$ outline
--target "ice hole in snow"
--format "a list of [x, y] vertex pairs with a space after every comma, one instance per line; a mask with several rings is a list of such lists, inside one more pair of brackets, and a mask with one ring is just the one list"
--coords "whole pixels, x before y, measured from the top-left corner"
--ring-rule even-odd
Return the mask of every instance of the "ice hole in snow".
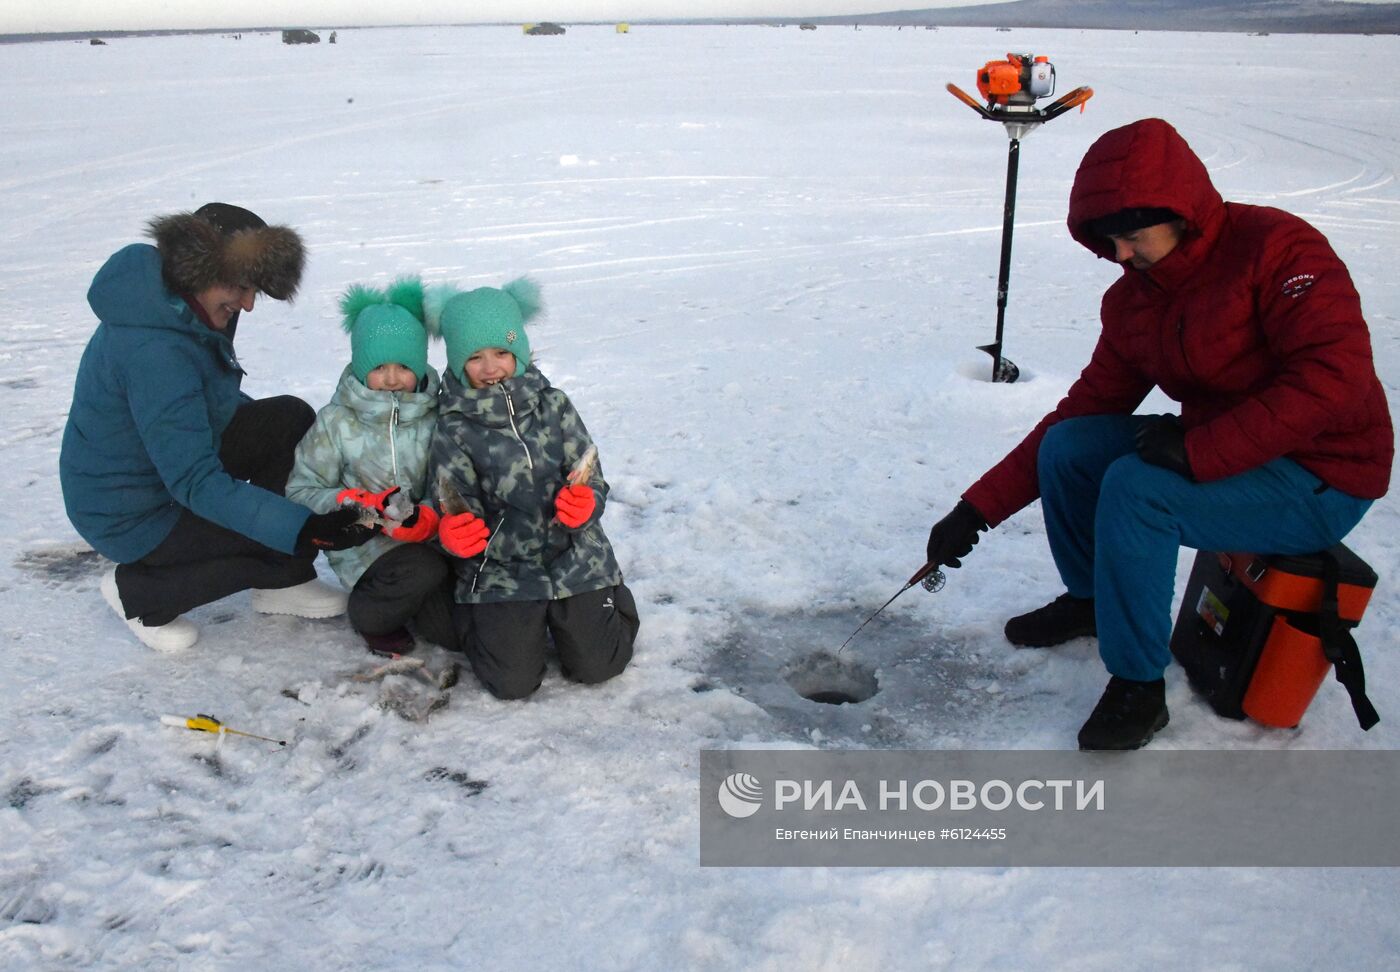
[[841, 658], [828, 653], [820, 653], [795, 664], [788, 669], [785, 676], [788, 683], [800, 696], [816, 703], [838, 705], [864, 702], [879, 692], [878, 680], [870, 667], [854, 660]]

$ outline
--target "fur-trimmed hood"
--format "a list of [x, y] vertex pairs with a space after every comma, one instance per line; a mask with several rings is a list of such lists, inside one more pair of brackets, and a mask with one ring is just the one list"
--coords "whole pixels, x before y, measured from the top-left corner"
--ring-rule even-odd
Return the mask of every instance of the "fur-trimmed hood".
[[194, 213], [183, 212], [153, 219], [149, 224], [149, 234], [155, 241], [162, 258], [162, 273], [168, 286], [177, 293], [194, 295], [216, 284], [252, 287], [274, 299], [290, 300], [299, 288], [305, 260], [305, 250], [300, 236], [287, 226], [249, 226], [226, 234], [210, 221]]

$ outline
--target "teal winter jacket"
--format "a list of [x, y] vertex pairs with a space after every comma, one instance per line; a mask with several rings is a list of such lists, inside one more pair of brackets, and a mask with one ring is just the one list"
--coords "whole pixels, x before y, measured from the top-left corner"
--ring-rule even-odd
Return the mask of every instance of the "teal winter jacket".
[[[398, 485], [418, 504], [424, 497], [429, 448], [436, 420], [439, 374], [429, 365], [424, 390], [404, 393], [370, 390], [355, 375], [350, 365], [342, 373], [331, 402], [319, 411], [316, 421], [297, 447], [294, 466], [287, 485], [287, 497], [320, 513], [336, 509], [336, 497], [343, 488], [358, 488], [377, 493]], [[327, 559], [339, 579], [349, 590], [376, 559], [401, 542], [379, 533], [367, 543], [354, 549], [327, 552]]]
[[218, 458], [221, 436], [244, 398], [239, 391], [243, 374], [228, 337], [203, 325], [183, 299], [163, 285], [160, 254], [154, 246], [133, 243], [114, 254], [95, 275], [87, 297], [99, 323], [81, 358], [59, 460], [60, 481], [67, 513], [77, 532], [101, 554], [121, 564], [139, 560], [156, 548], [169, 534], [183, 509], [284, 553], [291, 553], [310, 511], [276, 494], [231, 477]]
[[[460, 603], [554, 600], [621, 584], [622, 575], [600, 522], [609, 490], [598, 463], [587, 483], [597, 498], [594, 514], [578, 529], [567, 528], [555, 518], [554, 500], [574, 466], [592, 443], [584, 424], [564, 392], [554, 387], [532, 366], [523, 375], [477, 390], [446, 374], [429, 471], [430, 488], [436, 491], [441, 477], [450, 482], [471, 513], [484, 518], [491, 532], [487, 547], [478, 557], [455, 561], [458, 580], [455, 599]], [[448, 504], [439, 496], [439, 508], [446, 516]]]

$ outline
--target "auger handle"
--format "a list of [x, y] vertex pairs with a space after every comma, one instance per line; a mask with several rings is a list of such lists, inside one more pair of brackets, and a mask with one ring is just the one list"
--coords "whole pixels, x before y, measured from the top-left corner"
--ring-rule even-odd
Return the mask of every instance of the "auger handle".
[[984, 117], [993, 120], [1000, 120], [997, 116], [981, 103], [955, 84], [949, 82], [945, 88], [957, 98]]
[[1092, 88], [1085, 86], [1081, 86], [1069, 92], [1046, 107], [1041, 113], [1046, 122], [1075, 107], [1082, 107], [1094, 94]]
[[946, 90], [986, 119], [1011, 124], [1033, 124], [1046, 122], [1075, 107], [1081, 106], [1093, 96], [1093, 89], [1084, 85], [1074, 89], [1042, 109], [1030, 109], [1014, 112], [996, 111], [984, 105], [975, 98], [953, 83], [947, 83]]

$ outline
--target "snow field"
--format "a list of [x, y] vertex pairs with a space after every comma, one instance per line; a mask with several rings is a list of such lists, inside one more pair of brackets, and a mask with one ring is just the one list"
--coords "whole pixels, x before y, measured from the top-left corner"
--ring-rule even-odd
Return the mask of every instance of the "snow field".
[[[845, 651], [878, 675], [882, 691], [861, 706], [820, 707], [791, 693], [783, 673], [810, 653], [832, 650], [920, 564], [928, 527], [1064, 393], [1094, 345], [1098, 297], [1117, 272], [1069, 241], [1062, 220], [1075, 165], [1099, 132], [1149, 114], [1173, 121], [1203, 157], [1226, 198], [1285, 207], [1315, 221], [1349, 263], [1367, 311], [1383, 382], [1393, 394], [1400, 363], [1396, 96], [1354, 68], [1395, 61], [1396, 38], [895, 29], [637, 28], [624, 37], [602, 27], [531, 39], [512, 28], [340, 30], [337, 46], [286, 48], [267, 34], [0, 46], [0, 292], [5, 295], [0, 381], [14, 538], [0, 573], [0, 968], [881, 968], [1386, 967], [1397, 946], [1391, 873], [1332, 870], [701, 870], [696, 863], [698, 750], [736, 745], [1067, 748], [1105, 681], [1092, 641], [1051, 652], [1014, 652], [1000, 636], [1003, 620], [1060, 592], [1034, 507], [990, 534], [938, 595], [911, 589]], [[194, 612], [202, 641], [179, 658], [144, 653], [96, 596], [99, 563], [83, 553], [63, 514], [55, 463], [74, 370], [94, 323], [82, 297], [94, 270], [152, 217], [212, 199], [240, 203], [304, 233], [311, 263], [296, 304], [261, 301], [237, 335], [251, 395], [294, 394], [323, 405], [349, 352], [334, 307], [343, 287], [412, 272], [479, 286], [530, 273], [542, 281], [548, 314], [531, 334], [543, 371], [570, 394], [596, 439], [612, 491], [605, 523], [643, 614], [637, 661], [618, 681], [584, 690], [551, 675], [529, 703], [494, 702], [465, 674], [446, 709], [414, 724], [377, 705], [411, 685], [356, 686], [340, 678], [365, 659], [347, 626], [254, 616], [244, 595]], [[1216, 719], [1173, 670], [1167, 677], [1172, 723], [1152, 745], [1177, 748], [1396, 747], [1398, 507], [1385, 498], [1348, 541], [1383, 578], [1359, 633], [1381, 726], [1360, 734], [1342, 689], [1330, 681], [1296, 733]], [[1051, 54], [1063, 89], [1088, 83], [1096, 98], [1023, 142], [1006, 351], [1025, 376], [1016, 386], [991, 385], [979, 345], [992, 339], [1006, 137], [942, 91], [1009, 49]], [[160, 714], [202, 712], [289, 742], [287, 749], [159, 727]]]

